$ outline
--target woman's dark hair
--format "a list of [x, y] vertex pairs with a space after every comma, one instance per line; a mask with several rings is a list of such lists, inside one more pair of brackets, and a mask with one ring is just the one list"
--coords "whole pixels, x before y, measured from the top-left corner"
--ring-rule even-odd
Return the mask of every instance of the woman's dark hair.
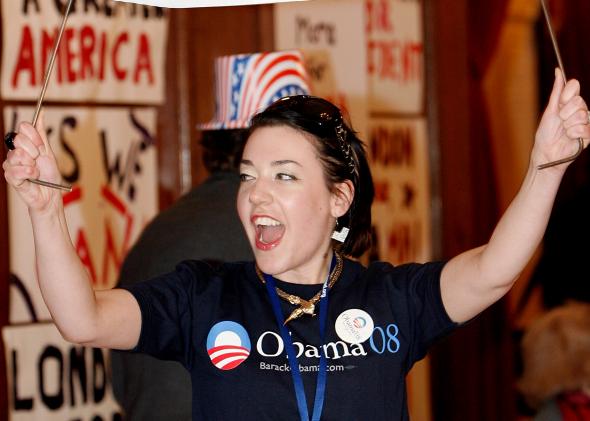
[[275, 126], [288, 126], [311, 136], [323, 166], [328, 186], [331, 190], [334, 184], [350, 180], [353, 184], [355, 190], [353, 200], [347, 213], [338, 219], [338, 228], [347, 227], [351, 229], [345, 242], [337, 247], [342, 253], [355, 257], [362, 255], [371, 246], [371, 207], [374, 196], [374, 187], [363, 143], [344, 120], [338, 107], [326, 100], [318, 97], [303, 95], [282, 98], [252, 118], [249, 134], [262, 127]]
[[201, 139], [203, 162], [207, 170], [211, 173], [219, 171], [237, 171], [245, 143], [248, 133], [248, 129], [231, 129], [221, 130], [209, 130], [203, 131]]

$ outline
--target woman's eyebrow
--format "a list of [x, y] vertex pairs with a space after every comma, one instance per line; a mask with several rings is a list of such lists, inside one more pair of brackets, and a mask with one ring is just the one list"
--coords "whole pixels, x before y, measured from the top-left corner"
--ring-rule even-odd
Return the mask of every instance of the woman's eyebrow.
[[[299, 162], [292, 160], [287, 159], [283, 160], [279, 160], [273, 161], [271, 162], [271, 166], [275, 167], [290, 164], [294, 164], [300, 167], [304, 167]], [[254, 163], [250, 160], [246, 159], [242, 159], [240, 163], [241, 165], [248, 166], [254, 166]]]
[[302, 166], [299, 162], [292, 160], [288, 160], [281, 160], [273, 161], [271, 164], [271, 166], [279, 166], [289, 164], [294, 164], [300, 167], [302, 167]]
[[243, 159], [240, 161], [240, 165], [253, 166], [253, 162], [249, 160]]

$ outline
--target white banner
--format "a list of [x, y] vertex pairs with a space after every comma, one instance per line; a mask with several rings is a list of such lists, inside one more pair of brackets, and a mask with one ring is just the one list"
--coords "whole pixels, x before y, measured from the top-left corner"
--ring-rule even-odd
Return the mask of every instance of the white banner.
[[422, 0], [365, 0], [367, 17], [368, 69], [370, 87], [369, 108], [371, 112], [423, 114], [425, 85]]
[[123, 419], [120, 410], [114, 399], [108, 373], [110, 372], [109, 354], [103, 350], [76, 346], [64, 341], [54, 325], [50, 323], [3, 327], [2, 334], [4, 342], [7, 372], [8, 399], [9, 403], [8, 414], [10, 421], [112, 421]]
[[288, 2], [301, 1], [307, 1], [305, 0], [117, 0], [115, 1], [134, 3], [155, 6], [170, 8], [181, 8], [204, 7], [237, 6], [246, 5]]
[[[55, 153], [65, 183], [73, 185], [73, 191], [63, 196], [70, 237], [91, 278], [96, 289], [110, 288], [115, 285], [122, 260], [144, 226], [157, 213], [157, 165], [155, 144], [156, 110], [151, 108], [86, 108], [46, 107], [45, 120], [50, 142]], [[42, 300], [36, 280], [33, 241], [29, 217], [26, 208], [13, 190], [9, 189], [8, 206], [10, 261], [10, 323], [50, 320], [48, 311]], [[29, 120], [33, 112], [32, 107], [6, 107], [4, 111], [5, 126], [9, 131], [18, 121]]]
[[366, 39], [365, 33], [364, 6], [363, 1], [347, 0], [326, 0], [275, 6], [275, 43], [278, 50], [297, 48], [304, 52], [307, 69], [310, 75], [312, 94], [331, 100], [350, 116], [353, 127], [364, 139], [366, 132], [368, 114], [367, 103], [368, 93]]
[[[61, 43], [53, 74], [49, 82], [46, 99], [53, 101], [77, 101], [143, 103], [156, 104], [164, 102], [165, 71], [168, 19], [166, 10], [158, 8], [106, 1], [77, 2], [73, 6]], [[4, 99], [17, 100], [36, 100], [39, 95], [50, 56], [62, 19], [60, 8], [66, 1], [40, 0], [2, 0], [2, 40], [1, 94]]]
[[368, 147], [371, 167], [375, 186], [375, 199], [372, 216], [375, 229], [379, 259], [398, 264], [409, 262], [424, 262], [432, 259], [429, 161], [426, 120], [422, 118], [415, 119], [372, 119], [370, 123]]

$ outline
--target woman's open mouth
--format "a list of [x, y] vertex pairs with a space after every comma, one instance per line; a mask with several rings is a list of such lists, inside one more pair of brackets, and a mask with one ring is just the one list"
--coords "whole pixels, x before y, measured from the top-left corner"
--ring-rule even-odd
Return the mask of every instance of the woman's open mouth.
[[285, 226], [278, 221], [267, 216], [256, 216], [251, 219], [255, 226], [255, 239], [256, 247], [261, 250], [269, 250], [277, 246], [280, 242], [285, 232]]

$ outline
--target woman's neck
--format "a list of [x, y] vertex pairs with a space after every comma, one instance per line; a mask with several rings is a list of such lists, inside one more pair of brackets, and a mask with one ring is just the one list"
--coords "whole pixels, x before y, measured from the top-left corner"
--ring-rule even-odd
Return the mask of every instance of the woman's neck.
[[333, 254], [333, 250], [331, 248], [326, 252], [316, 262], [312, 261], [308, 262], [305, 266], [298, 268], [292, 271], [287, 272], [282, 276], [276, 276], [281, 280], [285, 282], [297, 284], [305, 284], [309, 285], [316, 284], [323, 284], [329, 275], [330, 264], [331, 264]]

